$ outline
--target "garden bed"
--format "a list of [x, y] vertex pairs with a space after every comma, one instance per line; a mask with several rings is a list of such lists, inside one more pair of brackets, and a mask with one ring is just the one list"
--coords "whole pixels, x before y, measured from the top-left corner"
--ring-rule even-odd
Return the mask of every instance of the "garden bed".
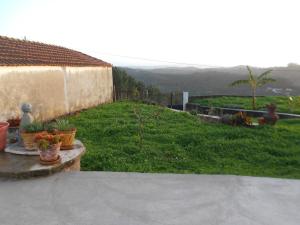
[[[190, 97], [190, 103], [196, 103], [202, 106], [209, 107], [215, 107], [226, 108], [239, 109], [252, 110], [252, 97], [222, 96], [216, 97], [204, 97], [206, 98], [198, 97]], [[282, 113], [295, 114], [300, 114], [300, 96], [292, 97], [293, 101], [289, 101], [289, 97], [285, 96], [257, 96], [257, 110], [260, 111], [265, 110], [265, 107], [267, 104], [274, 103], [277, 105], [277, 111]]]
[[[243, 112], [247, 113], [248, 116], [255, 117], [260, 117], [267, 113], [267, 111], [254, 110], [250, 110], [235, 108], [229, 108], [215, 107], [203, 106], [199, 104], [195, 103], [187, 103], [186, 108], [186, 110], [191, 112], [194, 111], [198, 113], [205, 114], [221, 115], [226, 114], [235, 114], [242, 111]], [[300, 119], [300, 115], [299, 114], [281, 113], [277, 113], [281, 119]]]

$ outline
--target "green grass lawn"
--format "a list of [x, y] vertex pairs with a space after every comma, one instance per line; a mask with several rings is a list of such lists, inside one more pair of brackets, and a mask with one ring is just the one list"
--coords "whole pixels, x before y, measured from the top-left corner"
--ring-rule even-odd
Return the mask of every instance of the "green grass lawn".
[[[187, 113], [177, 113], [165, 108], [129, 102], [119, 102], [101, 106], [82, 112], [78, 115], [70, 117], [70, 121], [76, 125], [78, 129], [77, 137], [86, 145], [87, 151], [82, 160], [82, 169], [96, 171], [120, 171], [143, 172], [178, 173], [225, 174], [295, 178], [300, 178], [300, 120], [281, 120], [275, 127], [259, 127], [255, 128], [233, 127], [221, 124], [211, 124], [202, 122], [194, 116]], [[135, 111], [137, 112], [143, 122], [139, 124]], [[141, 145], [141, 136], [143, 136]]]
[[[294, 97], [294, 103], [290, 105], [289, 104], [288, 97], [284, 96], [266, 96], [264, 97], [257, 97], [257, 108], [261, 110], [265, 110], [265, 105], [271, 103], [275, 103], [277, 106], [277, 112], [293, 113], [300, 114], [300, 96]], [[214, 98], [196, 99], [195, 98], [192, 102], [194, 103], [198, 103], [204, 106], [221, 107], [239, 106], [245, 109], [252, 109], [252, 98], [244, 97], [218, 97]]]

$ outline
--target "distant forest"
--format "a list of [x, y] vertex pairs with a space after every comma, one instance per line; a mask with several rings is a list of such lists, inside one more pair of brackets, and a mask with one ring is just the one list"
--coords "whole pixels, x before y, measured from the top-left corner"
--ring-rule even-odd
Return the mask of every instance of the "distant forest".
[[113, 71], [114, 93], [114, 100], [125, 100], [123, 99], [138, 100], [145, 101], [151, 103], [167, 105], [172, 104], [181, 104], [182, 100], [181, 93], [177, 92], [167, 93], [162, 93], [159, 88], [151, 84], [146, 85], [145, 83], [136, 79], [128, 74], [123, 68], [113, 67]]
[[[224, 68], [215, 68], [203, 69], [192, 67], [171, 67], [152, 69], [122, 68], [129, 75], [139, 82], [143, 82], [145, 85], [159, 88], [160, 91], [164, 93], [188, 91], [192, 95], [250, 95], [251, 93], [249, 87], [245, 86], [235, 87], [229, 87], [229, 84], [235, 80], [240, 79], [245, 79], [247, 75], [246, 66], [236, 66], [238, 67]], [[260, 89], [257, 90], [257, 94], [270, 96], [275, 95], [300, 95], [300, 66], [296, 64], [290, 64], [286, 67], [260, 68], [252, 68], [255, 72], [260, 73], [268, 69], [272, 69], [271, 77], [275, 78], [277, 81], [269, 84]]]
[[116, 100], [127, 99], [134, 99], [147, 100], [157, 102], [161, 102], [162, 96], [162, 94], [158, 88], [150, 84], [151, 85], [145, 85], [142, 81], [138, 81], [134, 78], [133, 77], [128, 75], [126, 71], [117, 67], [113, 67], [113, 71], [114, 93], [114, 99]]

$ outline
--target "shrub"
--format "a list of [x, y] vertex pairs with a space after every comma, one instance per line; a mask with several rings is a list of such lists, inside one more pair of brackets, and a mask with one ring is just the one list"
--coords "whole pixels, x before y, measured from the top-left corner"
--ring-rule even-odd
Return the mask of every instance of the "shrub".
[[197, 114], [197, 110], [192, 110], [191, 109], [190, 114], [196, 116]]
[[40, 122], [33, 122], [33, 123], [25, 125], [23, 128], [24, 131], [28, 133], [35, 133], [39, 132], [44, 131], [44, 125]]
[[244, 112], [239, 112], [233, 115], [226, 114], [221, 117], [221, 122], [225, 124], [236, 126], [248, 126], [252, 125], [252, 121], [251, 117], [247, 116], [248, 115]]
[[50, 128], [59, 130], [60, 131], [70, 131], [75, 129], [75, 126], [69, 123], [70, 122], [66, 119], [57, 119], [50, 127]]

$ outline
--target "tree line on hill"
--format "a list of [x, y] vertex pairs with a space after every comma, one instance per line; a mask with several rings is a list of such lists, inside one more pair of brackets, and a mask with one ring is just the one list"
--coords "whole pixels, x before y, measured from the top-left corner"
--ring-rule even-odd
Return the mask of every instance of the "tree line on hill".
[[117, 67], [113, 67], [113, 72], [114, 94], [114, 100], [121, 100], [125, 99], [136, 100], [140, 100], [158, 103], [158, 104], [162, 104], [164, 99], [164, 96], [159, 89], [153, 85], [146, 85], [142, 82], [137, 80], [131, 76], [127, 74], [127, 72]]
[[154, 103], [164, 105], [171, 105], [182, 104], [182, 92], [177, 92], [175, 91], [166, 93], [162, 93], [160, 89], [154, 85], [147, 85], [143, 82], [137, 80], [126, 72], [125, 70], [117, 67], [113, 67], [113, 72], [114, 94], [114, 100], [116, 101], [125, 99], [147, 101], [145, 102]]
[[[246, 86], [241, 86], [233, 88], [228, 85], [236, 80], [243, 79], [248, 75], [247, 66], [236, 66], [238, 67], [218, 68], [207, 68], [185, 67], [173, 67], [151, 68], [130, 68], [122, 67], [125, 71], [137, 80], [143, 82], [147, 85], [154, 85], [159, 88], [162, 93], [169, 93], [175, 91], [179, 92], [188, 91], [191, 96], [227, 95], [235, 95], [240, 96], [251, 95], [251, 90]], [[255, 74], [260, 74], [267, 70], [272, 70], [272, 78], [276, 79], [276, 82], [269, 83], [257, 90], [257, 95], [272, 96], [288, 96], [286, 95], [296, 96], [300, 96], [300, 65], [290, 63], [287, 67], [279, 67], [261, 68], [251, 67]]]

